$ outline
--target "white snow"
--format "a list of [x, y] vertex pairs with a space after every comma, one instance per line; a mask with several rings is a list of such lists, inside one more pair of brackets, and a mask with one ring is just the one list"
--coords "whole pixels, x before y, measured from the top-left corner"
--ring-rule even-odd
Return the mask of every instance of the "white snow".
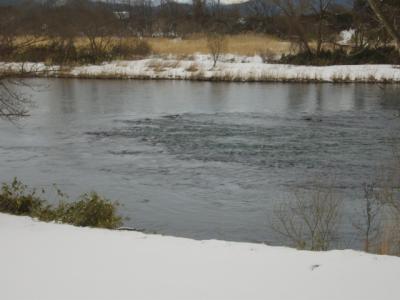
[[22, 68], [36, 76], [53, 76], [103, 78], [160, 79], [207, 80], [242, 81], [310, 81], [333, 82], [400, 82], [400, 66], [394, 65], [340, 65], [319, 67], [315, 66], [296, 66], [292, 65], [263, 63], [261, 57], [257, 56], [249, 57], [233, 55], [226, 55], [222, 56], [216, 67], [212, 67], [213, 63], [210, 55], [195, 54], [193, 58], [180, 60], [170, 57], [159, 58], [155, 57], [140, 60], [128, 61], [117, 61], [95, 65], [88, 65], [61, 69], [57, 66], [47, 66], [42, 63], [0, 63], [0, 72], [20, 72]]
[[339, 35], [340, 39], [338, 42], [338, 44], [343, 45], [350, 45], [356, 32], [355, 29], [347, 29], [349, 30], [345, 30], [341, 31]]
[[11, 300], [56, 300], [73, 300], [164, 299], [183, 300], [204, 299], [253, 300], [257, 299], [292, 300], [337, 300], [399, 299], [400, 257], [378, 256], [350, 250], [341, 250], [325, 252], [311, 252], [257, 244], [217, 241], [200, 241], [135, 232], [94, 229], [34, 221], [30, 218], [0, 214], [0, 299]]

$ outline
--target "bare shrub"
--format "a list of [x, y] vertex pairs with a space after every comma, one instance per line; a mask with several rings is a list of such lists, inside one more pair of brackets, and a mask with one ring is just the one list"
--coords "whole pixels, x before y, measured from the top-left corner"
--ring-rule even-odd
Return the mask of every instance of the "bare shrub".
[[353, 223], [353, 225], [361, 235], [364, 245], [364, 251], [369, 252], [376, 252], [376, 248], [381, 230], [381, 220], [382, 204], [379, 200], [378, 192], [376, 188], [375, 184], [363, 184], [364, 196], [364, 207], [361, 213], [362, 219], [358, 222]]
[[337, 227], [341, 211], [341, 202], [336, 196], [331, 188], [325, 188], [318, 186], [310, 192], [304, 191], [299, 191], [295, 192], [294, 201], [285, 203], [279, 206], [275, 211], [275, 221], [271, 227], [279, 234], [290, 241], [292, 245], [300, 249], [304, 249], [318, 251], [328, 250], [333, 242], [337, 237]]
[[396, 144], [393, 153], [393, 159], [390, 163], [390, 166], [385, 167], [380, 175], [379, 182], [379, 189], [376, 196], [382, 207], [382, 223], [377, 245], [375, 252], [382, 254], [400, 255], [400, 184], [399, 186], [400, 178], [400, 153]]
[[212, 56], [213, 62], [213, 68], [215, 67], [221, 55], [227, 48], [227, 41], [224, 35], [219, 33], [209, 33], [207, 36], [207, 46], [209, 51]]
[[393, 155], [387, 164], [383, 165], [377, 175], [376, 184], [364, 185], [365, 202], [365, 207], [362, 216], [363, 220], [354, 226], [359, 230], [364, 242], [364, 250], [368, 252], [391, 255], [400, 255], [400, 163], [400, 152], [396, 142], [393, 146]]
[[88, 45], [82, 49], [84, 59], [93, 64], [105, 61], [110, 59], [110, 50], [113, 40], [113, 33], [115, 33], [116, 21], [117, 21], [113, 13], [100, 3], [92, 3], [84, 1], [76, 1], [74, 5], [76, 21], [74, 23], [76, 27], [76, 31], [87, 39]]

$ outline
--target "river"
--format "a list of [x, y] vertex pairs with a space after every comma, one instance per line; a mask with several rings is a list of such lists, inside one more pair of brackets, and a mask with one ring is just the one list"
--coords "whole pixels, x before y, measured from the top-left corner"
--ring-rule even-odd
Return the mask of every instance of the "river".
[[34, 105], [30, 111], [30, 116], [14, 124], [4, 121], [0, 121], [0, 182], [10, 181], [15, 175], [26, 184], [51, 190], [53, 183], [73, 198], [82, 193], [94, 190], [121, 203], [120, 212], [127, 218], [124, 225], [152, 232], [198, 239], [218, 239], [279, 244], [280, 240], [271, 229], [274, 207], [282, 202], [293, 198], [293, 192], [299, 189], [311, 189], [315, 183], [332, 186], [345, 205], [340, 229], [342, 240], [341, 247], [357, 247], [355, 231], [352, 225], [355, 216], [362, 207], [362, 183], [375, 181], [377, 172], [392, 158], [393, 143], [398, 137], [400, 125], [400, 86], [390, 85], [346, 84], [211, 83], [207, 82], [115, 80], [31, 79], [26, 82], [32, 87], [19, 87], [20, 91], [30, 96]]

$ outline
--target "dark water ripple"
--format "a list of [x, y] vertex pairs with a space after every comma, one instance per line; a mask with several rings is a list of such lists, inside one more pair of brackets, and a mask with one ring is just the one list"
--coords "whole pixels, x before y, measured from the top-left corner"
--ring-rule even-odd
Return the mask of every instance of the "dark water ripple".
[[[236, 163], [264, 168], [288, 169], [292, 168], [311, 169], [335, 169], [343, 171], [356, 169], [366, 169], [374, 167], [373, 157], [379, 160], [389, 155], [388, 151], [399, 125], [397, 121], [386, 120], [383, 124], [375, 121], [382, 121], [382, 116], [375, 114], [335, 114], [312, 116], [306, 116], [297, 115], [290, 118], [273, 116], [262, 114], [235, 113], [233, 114], [187, 114], [168, 116], [151, 119], [126, 120], [121, 122], [125, 125], [108, 131], [87, 132], [87, 134], [98, 138], [131, 139], [153, 146], [159, 146], [169, 154], [181, 160], [195, 160], [206, 162]], [[129, 155], [129, 151], [125, 150], [114, 154], [119, 155]]]

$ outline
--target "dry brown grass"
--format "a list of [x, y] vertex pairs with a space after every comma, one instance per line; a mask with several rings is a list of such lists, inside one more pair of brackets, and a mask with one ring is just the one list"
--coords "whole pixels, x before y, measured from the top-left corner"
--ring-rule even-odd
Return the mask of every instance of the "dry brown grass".
[[[278, 39], [278, 38], [268, 35], [254, 34], [242, 34], [238, 35], [230, 35], [226, 37], [227, 45], [225, 52], [233, 54], [251, 56], [258, 54], [268, 53], [272, 54], [279, 54], [288, 53], [290, 50], [290, 42]], [[209, 53], [206, 36], [198, 35], [194, 35], [190, 37], [183, 39], [155, 38], [145, 38], [146, 41], [149, 42], [154, 54], [161, 55], [168, 55], [170, 54], [183, 57], [191, 56], [195, 53]], [[88, 42], [86, 38], [75, 38], [75, 44], [78, 48], [87, 46]], [[127, 45], [134, 45], [137, 40], [134, 36], [129, 38], [123, 38], [122, 42]], [[19, 37], [18, 41], [22, 42], [32, 38], [27, 36], [25, 37]], [[48, 42], [44, 39], [39, 38], [37, 44], [42, 44]], [[120, 41], [115, 37], [113, 40], [115, 44]]]
[[376, 244], [375, 248], [373, 252], [383, 255], [393, 255], [400, 256], [400, 227], [399, 220], [393, 221], [393, 218], [391, 222], [387, 222], [384, 226]]
[[193, 63], [188, 67], [187, 66], [186, 71], [191, 72], [196, 72], [200, 69], [199, 68], [198, 64], [194, 63]]
[[179, 67], [180, 65], [180, 61], [165, 61], [157, 59], [153, 60], [152, 60], [148, 63], [147, 67], [152, 69], [157, 73], [165, 71], [168, 69], [174, 69]]
[[[242, 35], [237, 35], [227, 36], [227, 44], [226, 53], [229, 53], [241, 55], [250, 55], [250, 56], [268, 51], [277, 54], [288, 53], [290, 48], [290, 43], [268, 35], [260, 35], [250, 34], [246, 35]], [[147, 40], [150, 44], [155, 54], [170, 54], [186, 56], [199, 52], [200, 53], [209, 53], [206, 36], [197, 36], [186, 39], [149, 38]]]

